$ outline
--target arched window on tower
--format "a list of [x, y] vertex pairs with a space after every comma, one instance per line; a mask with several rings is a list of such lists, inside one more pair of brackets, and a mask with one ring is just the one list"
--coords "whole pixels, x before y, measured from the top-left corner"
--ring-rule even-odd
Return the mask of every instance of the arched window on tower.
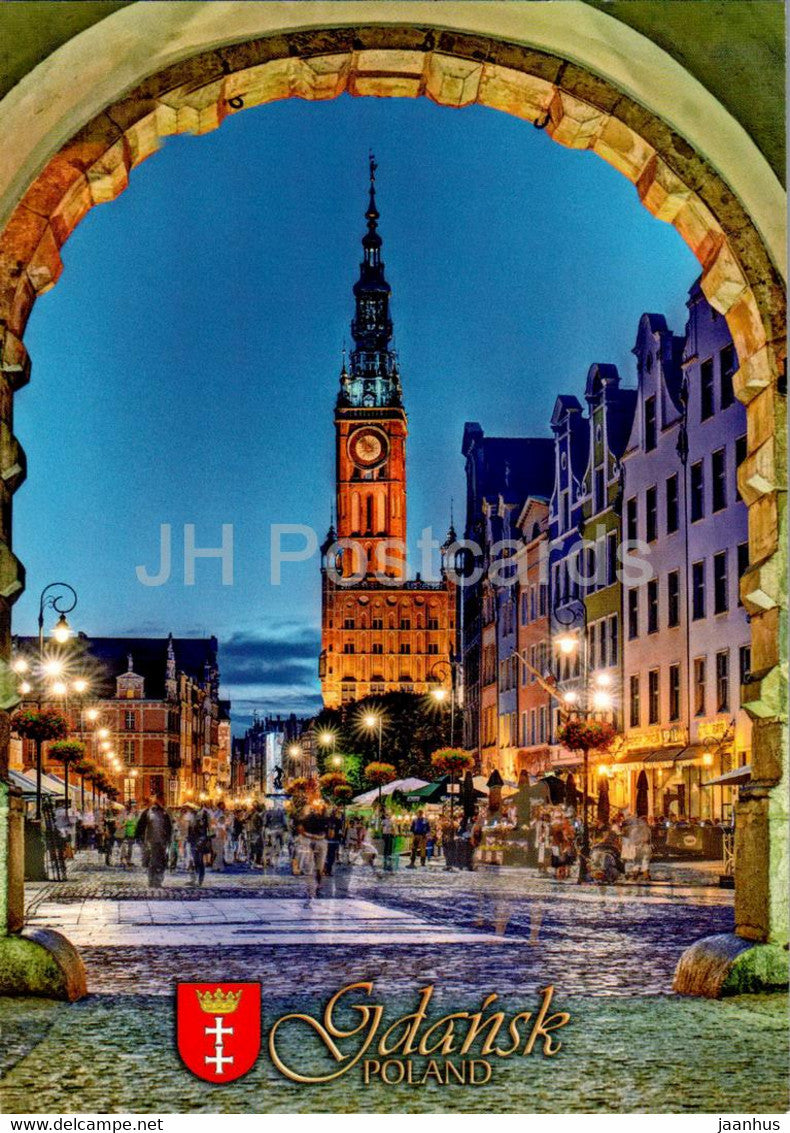
[[373, 514], [374, 500], [372, 494], [368, 494], [366, 498], [366, 527], [365, 529], [367, 534], [372, 534], [374, 530], [373, 521]]

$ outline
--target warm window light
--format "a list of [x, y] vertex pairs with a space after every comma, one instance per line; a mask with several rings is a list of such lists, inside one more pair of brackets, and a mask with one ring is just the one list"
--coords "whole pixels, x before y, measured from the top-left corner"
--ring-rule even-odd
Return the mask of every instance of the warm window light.
[[13, 662], [13, 670], [18, 673], [22, 673], [27, 672], [29, 667], [27, 661], [23, 658], [19, 658]]
[[69, 640], [72, 634], [72, 630], [64, 614], [61, 614], [59, 619], [53, 631], [53, 636], [56, 641], [60, 643], [64, 643]]
[[610, 708], [612, 704], [612, 699], [610, 693], [603, 691], [596, 691], [593, 696], [593, 705], [595, 709], [601, 710], [605, 710]]
[[577, 643], [575, 636], [568, 634], [563, 634], [556, 640], [561, 653], [568, 655], [574, 651]]
[[55, 681], [51, 687], [51, 691], [54, 695], [58, 696], [62, 696], [66, 694], [68, 690], [66, 684], [61, 681]]

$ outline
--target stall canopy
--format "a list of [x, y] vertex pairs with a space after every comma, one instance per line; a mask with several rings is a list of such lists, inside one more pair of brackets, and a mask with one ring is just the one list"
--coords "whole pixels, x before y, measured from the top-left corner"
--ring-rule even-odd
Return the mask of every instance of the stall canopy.
[[[426, 781], [415, 777], [409, 777], [392, 781], [381, 788], [382, 797], [391, 795], [396, 792], [401, 792], [408, 795], [419, 789], [429, 786]], [[354, 805], [370, 805], [378, 801], [380, 790], [376, 787], [357, 796], [352, 801]]]
[[752, 773], [751, 765], [745, 765], [729, 771], [716, 778], [703, 783], [704, 787], [719, 785], [733, 787], [745, 784], [751, 779]]
[[[439, 803], [450, 795], [450, 777], [446, 775], [433, 782], [425, 785], [416, 790], [410, 791], [406, 797], [408, 803], [420, 803], [424, 805]], [[456, 800], [460, 805], [462, 781], [456, 780], [454, 794]], [[484, 792], [478, 789], [475, 784], [474, 789], [474, 797], [479, 798], [485, 797]]]
[[[10, 784], [20, 790], [25, 797], [36, 797], [36, 778], [35, 773], [26, 773], [10, 768], [8, 775]], [[41, 794], [55, 797], [64, 795], [63, 784], [56, 784], [48, 775], [42, 775], [41, 784]]]

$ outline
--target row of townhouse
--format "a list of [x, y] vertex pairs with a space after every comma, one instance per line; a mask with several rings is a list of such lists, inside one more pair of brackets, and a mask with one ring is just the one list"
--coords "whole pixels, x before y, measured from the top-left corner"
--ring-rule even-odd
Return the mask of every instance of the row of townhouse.
[[[662, 315], [644, 314], [640, 321], [635, 345], [636, 383], [626, 388], [615, 365], [595, 364], [588, 370], [583, 404], [572, 394], [557, 397], [551, 421], [553, 441], [485, 437], [478, 425], [467, 425], [464, 441], [468, 480], [466, 537], [482, 544], [482, 578], [464, 588], [462, 646], [465, 669], [465, 741], [486, 772], [496, 768], [506, 777], [576, 770], [577, 757], [557, 744], [560, 707], [568, 700], [595, 710], [595, 689], [606, 689], [610, 707], [597, 713], [612, 720], [619, 734], [612, 750], [598, 760], [614, 805], [632, 808], [638, 783], [647, 784], [651, 814], [704, 818], [728, 817], [732, 789], [704, 784], [750, 762], [750, 721], [741, 706], [741, 690], [750, 673], [750, 626], [739, 596], [739, 580], [749, 561], [746, 508], [737, 489], [737, 467], [745, 455], [745, 410], [732, 391], [737, 359], [725, 320], [709, 305], [696, 283], [688, 295], [685, 335], [673, 335]], [[493, 459], [493, 452], [507, 453], [506, 477]], [[550, 693], [538, 672], [555, 688]]]

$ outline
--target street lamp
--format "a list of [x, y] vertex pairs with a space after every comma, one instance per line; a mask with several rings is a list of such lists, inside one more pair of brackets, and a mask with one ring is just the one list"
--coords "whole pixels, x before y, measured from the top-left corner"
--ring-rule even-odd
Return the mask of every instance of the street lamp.
[[382, 754], [382, 737], [383, 717], [381, 713], [367, 713], [363, 719], [364, 726], [370, 730], [378, 728], [378, 756], [380, 762]]
[[[566, 606], [554, 609], [554, 620], [567, 629], [556, 639], [561, 654], [569, 658], [581, 644], [582, 651], [581, 664], [581, 683], [579, 691], [571, 689], [565, 692], [562, 698], [567, 710], [585, 721], [594, 712], [608, 711], [612, 707], [611, 678], [608, 673], [597, 674], [593, 687], [589, 686], [587, 627], [587, 606], [582, 600], [575, 600]], [[579, 871], [577, 880], [580, 884], [587, 879], [590, 850], [588, 785], [589, 779], [589, 751], [583, 748], [583, 824], [582, 845], [579, 857]], [[568, 632], [579, 629], [579, 633]]]
[[[456, 683], [455, 676], [457, 661], [451, 656], [446, 659], [440, 660], [433, 665], [428, 676], [429, 680], [441, 681], [447, 678], [442, 673], [449, 673], [450, 691], [450, 725], [449, 746], [452, 747], [454, 743], [455, 731], [454, 725], [456, 702]], [[439, 687], [431, 690], [431, 696], [438, 705], [445, 703], [448, 696], [448, 690], [444, 687]]]
[[60, 643], [64, 643], [72, 636], [72, 630], [65, 615], [73, 610], [77, 604], [77, 594], [73, 587], [63, 582], [56, 582], [47, 585], [42, 591], [40, 597], [38, 620], [39, 642], [39, 655], [43, 654], [44, 634], [44, 609], [51, 608], [60, 615], [52, 636]]

